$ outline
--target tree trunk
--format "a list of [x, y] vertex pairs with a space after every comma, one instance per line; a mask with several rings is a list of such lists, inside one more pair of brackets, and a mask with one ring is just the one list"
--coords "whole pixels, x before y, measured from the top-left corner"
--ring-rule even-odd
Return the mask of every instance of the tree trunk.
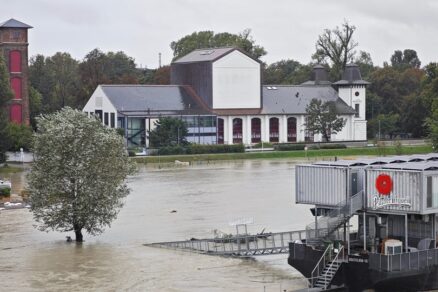
[[74, 230], [75, 234], [75, 238], [76, 242], [83, 242], [83, 236], [81, 230], [83, 229], [79, 227], [75, 227]]

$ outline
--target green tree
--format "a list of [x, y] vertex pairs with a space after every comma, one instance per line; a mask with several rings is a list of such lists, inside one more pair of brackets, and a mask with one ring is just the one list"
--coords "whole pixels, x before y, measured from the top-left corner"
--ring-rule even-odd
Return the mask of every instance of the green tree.
[[333, 29], [325, 29], [323, 33], [318, 38], [316, 44], [316, 52], [312, 55], [312, 59], [319, 63], [329, 62], [331, 66], [331, 75], [334, 80], [338, 80], [342, 77], [342, 73], [345, 67], [348, 63], [353, 62], [356, 52], [357, 42], [353, 40], [353, 35], [356, 30], [356, 26], [349, 24], [347, 20], [342, 25]]
[[8, 146], [8, 150], [13, 151], [19, 151], [22, 147], [24, 150], [28, 150], [31, 148], [32, 136], [33, 132], [31, 127], [26, 125], [21, 125], [13, 123], [9, 123], [7, 127]]
[[131, 57], [127, 56], [123, 51], [115, 52], [109, 52], [105, 53], [96, 48], [87, 54], [84, 59], [79, 65], [79, 73], [82, 86], [81, 98], [79, 101], [80, 106], [83, 106], [99, 84], [138, 84], [141, 79], [141, 71], [136, 68], [135, 60]]
[[420, 68], [421, 64], [421, 62], [418, 56], [416, 51], [411, 49], [405, 49], [404, 51], [398, 50], [394, 51], [394, 53], [391, 57], [391, 64], [394, 68], [403, 70], [407, 68]]
[[212, 31], [205, 31], [195, 32], [171, 43], [170, 46], [173, 51], [174, 60], [183, 56], [196, 49], [222, 47], [238, 47], [254, 58], [258, 59], [267, 53], [264, 48], [256, 44], [251, 35], [251, 29], [245, 29], [244, 31], [238, 34], [232, 34], [226, 32], [217, 34]]
[[311, 73], [312, 69], [311, 65], [303, 65], [298, 62], [294, 60], [282, 60], [271, 64], [265, 68], [263, 73], [264, 79], [264, 84], [300, 84], [304, 82], [309, 80]]
[[151, 146], [159, 148], [161, 147], [179, 145], [183, 145], [187, 144], [186, 137], [188, 135], [188, 131], [187, 126], [185, 122], [177, 118], [169, 117], [163, 117], [154, 123], [155, 129], [149, 132], [149, 137]]
[[429, 137], [431, 140], [434, 151], [437, 152], [438, 150], [438, 99], [437, 99], [433, 101], [432, 110], [432, 115], [426, 119], [426, 125], [429, 133]]
[[43, 98], [41, 94], [36, 89], [31, 86], [29, 88], [29, 99], [30, 119], [30, 123], [32, 127], [32, 128], [36, 130], [36, 117], [40, 115], [42, 112], [42, 100]]
[[399, 114], [391, 113], [389, 114], [381, 114], [377, 115], [374, 119], [370, 120], [368, 124], [368, 131], [369, 137], [377, 137], [380, 139], [389, 137], [391, 139], [396, 133], [400, 131], [399, 123], [400, 119]]
[[38, 224], [38, 229], [44, 231], [55, 230], [63, 232], [74, 231], [78, 243], [83, 241], [82, 229], [92, 235], [98, 235], [116, 218], [119, 210], [123, 205], [123, 199], [129, 192], [125, 180], [127, 176], [133, 169], [125, 151], [123, 138], [113, 129], [105, 127], [97, 119], [91, 118], [79, 111], [67, 107], [57, 112], [37, 118], [38, 130], [34, 137], [34, 143], [33, 150], [36, 158], [28, 178], [31, 208], [34, 218]]
[[13, 93], [10, 88], [9, 75], [5, 62], [3, 58], [0, 49], [0, 163], [6, 160], [5, 153], [8, 147], [8, 136], [7, 127], [9, 118], [8, 111], [8, 105], [9, 101], [13, 98]]
[[323, 102], [318, 99], [312, 99], [308, 106], [306, 108], [306, 130], [315, 134], [322, 134], [324, 141], [330, 141], [331, 134], [335, 134], [342, 130], [345, 124], [344, 118], [338, 117], [336, 109], [335, 103], [331, 101]]
[[[80, 101], [80, 84], [78, 67], [80, 62], [72, 58], [70, 54], [58, 52], [54, 55], [46, 58], [42, 55], [38, 55], [30, 59], [29, 76], [31, 86], [41, 94], [41, 107], [39, 112], [36, 112], [36, 108], [33, 108], [33, 115], [36, 116], [41, 113], [50, 113], [60, 109], [65, 106], [77, 108], [81, 106]], [[36, 92], [29, 91], [30, 96]]]

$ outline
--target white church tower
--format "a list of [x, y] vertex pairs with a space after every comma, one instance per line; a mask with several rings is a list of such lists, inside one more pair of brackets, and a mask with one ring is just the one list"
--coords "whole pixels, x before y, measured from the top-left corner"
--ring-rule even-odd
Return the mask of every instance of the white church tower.
[[358, 66], [354, 64], [347, 64], [343, 73], [342, 80], [335, 82], [334, 84], [338, 89], [338, 95], [344, 102], [356, 111], [356, 113], [352, 121], [352, 140], [360, 140], [365, 141], [367, 138], [366, 104], [366, 88], [370, 83], [366, 81], [362, 80], [361, 74]]

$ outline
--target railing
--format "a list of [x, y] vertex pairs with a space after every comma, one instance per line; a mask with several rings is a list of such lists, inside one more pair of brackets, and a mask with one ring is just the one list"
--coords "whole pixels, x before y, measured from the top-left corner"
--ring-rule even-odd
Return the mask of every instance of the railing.
[[418, 270], [432, 266], [438, 265], [438, 249], [430, 249], [428, 250], [424, 250], [406, 253], [396, 254], [392, 255], [388, 255], [373, 253], [369, 253], [369, 269], [387, 272], [402, 271], [407, 271]]
[[320, 276], [322, 271], [323, 271], [327, 264], [327, 263], [331, 261], [332, 255], [333, 246], [330, 244], [326, 249], [320, 259], [311, 273], [310, 283], [312, 288], [315, 286], [316, 282]]
[[[314, 222], [306, 226], [306, 236], [308, 239], [313, 238], [324, 238], [330, 236], [358, 210], [360, 210], [363, 206], [363, 191], [361, 191], [356, 194], [352, 196], [347, 200], [341, 202], [337, 204], [335, 208], [330, 211], [326, 216], [324, 216], [318, 220], [318, 224], [317, 229]], [[335, 234], [334, 239], [341, 239], [339, 231]]]
[[[333, 265], [334, 263], [338, 263], [338, 259], [341, 254], [342, 256], [342, 260], [344, 260], [345, 256], [344, 248], [345, 247], [341, 246], [337, 253], [335, 257], [332, 261], [325, 274], [324, 275], [324, 290], [326, 290], [330, 283], [329, 282], [327, 278], [331, 276], [330, 280], [333, 279], [334, 275], [329, 275], [328, 271], [332, 271], [333, 269]], [[339, 268], [338, 266], [337, 268]]]
[[233, 256], [249, 256], [273, 254], [288, 253], [289, 251], [289, 242], [293, 242], [297, 240], [305, 240], [305, 233], [304, 229], [299, 231], [294, 231], [275, 233], [269, 233], [254, 235], [239, 235], [230, 237], [203, 239], [194, 239], [185, 241], [163, 242], [148, 244], [144, 244], [147, 246], [167, 248], [184, 250], [193, 252], [206, 253], [214, 255]]

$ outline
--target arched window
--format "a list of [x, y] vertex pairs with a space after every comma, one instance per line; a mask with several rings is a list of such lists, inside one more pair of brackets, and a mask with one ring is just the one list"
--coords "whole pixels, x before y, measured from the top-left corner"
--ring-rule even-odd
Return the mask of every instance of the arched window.
[[240, 118], [236, 118], [234, 119], [233, 120], [233, 144], [238, 144], [242, 143], [242, 119]]
[[20, 104], [12, 104], [10, 107], [10, 121], [17, 124], [22, 124], [22, 105]]
[[10, 52], [9, 61], [10, 61], [9, 65], [10, 69], [10, 72], [20, 72], [22, 71], [21, 64], [21, 52], [17, 50], [14, 50]]
[[261, 119], [259, 118], [252, 118], [251, 121], [251, 143], [257, 143], [261, 142]]
[[297, 131], [296, 122], [296, 118], [292, 117], [289, 117], [287, 121], [287, 141], [290, 142], [296, 142], [297, 140]]
[[218, 118], [218, 130], [217, 128], [218, 134], [218, 144], [224, 144], [224, 119], [220, 118]]
[[275, 118], [270, 118], [269, 131], [270, 142], [279, 142], [279, 119], [274, 117]]
[[13, 77], [10, 82], [11, 84], [12, 91], [14, 92], [14, 99], [21, 99], [22, 97], [22, 82], [21, 78], [17, 77]]

